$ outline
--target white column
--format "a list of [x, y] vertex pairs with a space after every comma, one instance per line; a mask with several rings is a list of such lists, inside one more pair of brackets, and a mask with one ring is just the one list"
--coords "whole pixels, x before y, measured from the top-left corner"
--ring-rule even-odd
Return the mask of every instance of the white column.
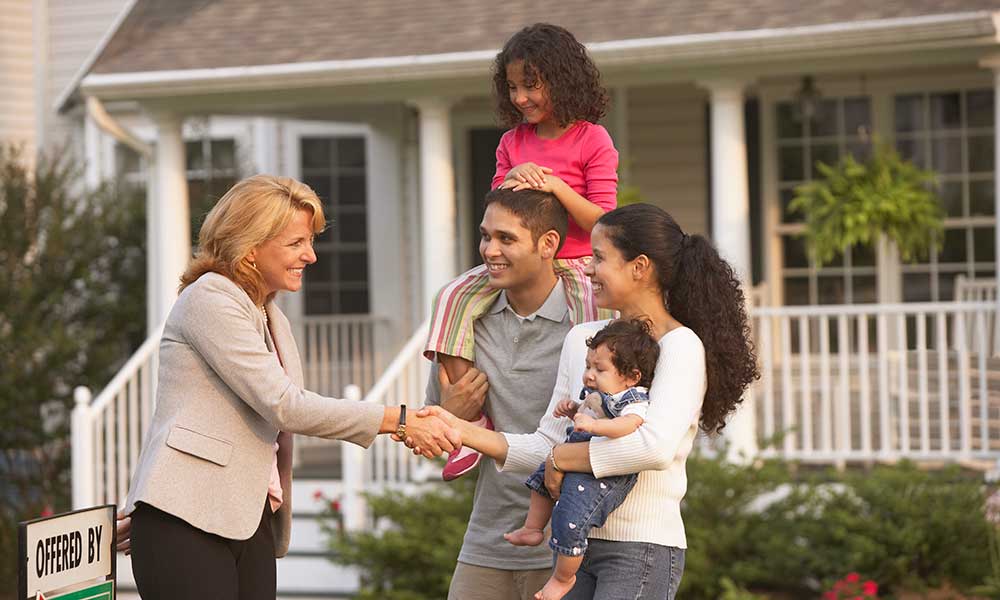
[[994, 152], [995, 156], [994, 171], [995, 217], [995, 267], [997, 271], [995, 277], [998, 287], [994, 321], [993, 356], [1000, 355], [1000, 65], [993, 67], [994, 83]]
[[[744, 284], [744, 289], [749, 290], [751, 278], [750, 231], [750, 215], [744, 116], [744, 82], [727, 80], [701, 83], [710, 93], [710, 123], [712, 206], [712, 238], [722, 257], [730, 263]], [[738, 460], [742, 457], [753, 458], [757, 452], [755, 414], [752, 394], [748, 391], [741, 406], [731, 418], [725, 430], [728, 446], [729, 460]]]
[[428, 98], [413, 101], [419, 112], [420, 216], [423, 314], [429, 315], [434, 295], [455, 275], [455, 267], [457, 263], [455, 178], [453, 164], [450, 118], [450, 101], [440, 98]]
[[182, 118], [172, 113], [152, 113], [152, 117], [156, 125], [157, 139], [147, 196], [147, 222], [148, 250], [147, 254], [148, 332], [152, 332], [164, 322], [176, 297], [180, 276], [187, 266], [191, 253], [189, 206], [186, 176], [185, 150], [182, 132]]
[[88, 111], [84, 117], [84, 162], [85, 184], [89, 190], [94, 190], [99, 186], [102, 179], [103, 166], [101, 154], [102, 136], [99, 127]]

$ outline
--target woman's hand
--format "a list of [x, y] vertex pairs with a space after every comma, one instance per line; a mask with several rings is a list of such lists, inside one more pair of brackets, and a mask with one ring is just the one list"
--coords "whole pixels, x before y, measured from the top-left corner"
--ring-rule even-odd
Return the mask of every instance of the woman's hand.
[[554, 501], [559, 499], [564, 473], [555, 470], [553, 466], [553, 457], [556, 450], [559, 446], [555, 446], [550, 455], [546, 458], [545, 465], [544, 484], [550, 496]]
[[130, 555], [131, 547], [131, 517], [125, 515], [122, 511], [118, 511], [116, 518], [116, 531], [117, 541], [116, 550], [124, 552], [126, 556]]
[[546, 184], [547, 178], [553, 171], [551, 168], [540, 166], [532, 162], [528, 162], [517, 165], [509, 170], [501, 187], [502, 188], [512, 188], [516, 191], [529, 188], [540, 189]]
[[407, 436], [404, 443], [426, 458], [433, 458], [444, 453], [449, 453], [455, 449], [461, 447], [461, 437], [456, 428], [437, 415], [429, 414], [422, 410], [416, 412], [408, 421], [406, 427]]
[[559, 401], [553, 413], [553, 417], [567, 417], [572, 418], [576, 415], [580, 405], [569, 398]]

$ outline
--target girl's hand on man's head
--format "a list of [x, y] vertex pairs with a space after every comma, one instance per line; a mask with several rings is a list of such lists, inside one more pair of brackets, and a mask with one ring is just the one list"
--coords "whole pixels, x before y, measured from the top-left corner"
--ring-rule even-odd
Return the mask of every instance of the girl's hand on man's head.
[[501, 187], [506, 187], [507, 182], [513, 182], [517, 185], [513, 186], [514, 191], [518, 191], [522, 189], [543, 189], [547, 182], [547, 176], [554, 172], [551, 168], [540, 166], [532, 162], [526, 162], [513, 167], [506, 176], [504, 183]]

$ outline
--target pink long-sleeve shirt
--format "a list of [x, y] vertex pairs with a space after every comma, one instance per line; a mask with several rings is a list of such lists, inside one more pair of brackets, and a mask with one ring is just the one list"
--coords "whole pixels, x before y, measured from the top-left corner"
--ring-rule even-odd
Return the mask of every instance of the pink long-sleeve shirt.
[[[552, 168], [554, 175], [561, 179], [579, 194], [606, 212], [615, 208], [617, 204], [617, 180], [618, 154], [608, 133], [603, 126], [584, 121], [577, 121], [558, 138], [551, 140], [539, 138], [536, 134], [534, 125], [522, 124], [508, 131], [502, 136], [496, 152], [497, 165], [492, 184], [494, 190], [502, 183], [510, 169], [525, 162], [532, 162], [540, 166]], [[571, 218], [565, 243], [558, 254], [558, 258], [575, 258], [591, 255], [590, 235]]]

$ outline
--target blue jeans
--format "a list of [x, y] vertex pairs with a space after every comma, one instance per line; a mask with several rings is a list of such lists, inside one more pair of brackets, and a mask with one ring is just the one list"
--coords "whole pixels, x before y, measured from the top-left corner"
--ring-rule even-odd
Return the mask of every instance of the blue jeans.
[[576, 576], [576, 584], [562, 600], [674, 600], [684, 568], [685, 549], [641, 542], [624, 542], [593, 539]]
[[[631, 474], [597, 479], [591, 474], [571, 472], [564, 476], [559, 500], [554, 506], [551, 519], [552, 533], [549, 544], [554, 551], [569, 556], [579, 556], [587, 551], [589, 531], [594, 527], [603, 526], [611, 512], [620, 506], [637, 481], [637, 474]], [[541, 495], [549, 497], [544, 481], [544, 463], [525, 481], [528, 487]], [[567, 442], [584, 442], [591, 440], [592, 434], [573, 431], [570, 427]]]

